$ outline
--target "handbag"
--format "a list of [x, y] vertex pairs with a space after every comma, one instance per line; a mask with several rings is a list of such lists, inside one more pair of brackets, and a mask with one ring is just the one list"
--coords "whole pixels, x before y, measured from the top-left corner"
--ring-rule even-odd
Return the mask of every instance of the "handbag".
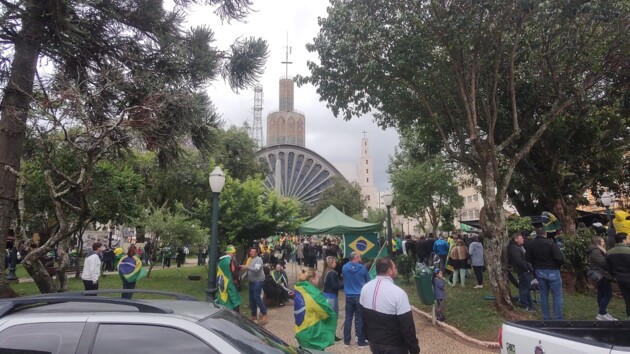
[[587, 278], [595, 283], [599, 282], [603, 277], [602, 273], [598, 271], [594, 270], [588, 270], [587, 274]]

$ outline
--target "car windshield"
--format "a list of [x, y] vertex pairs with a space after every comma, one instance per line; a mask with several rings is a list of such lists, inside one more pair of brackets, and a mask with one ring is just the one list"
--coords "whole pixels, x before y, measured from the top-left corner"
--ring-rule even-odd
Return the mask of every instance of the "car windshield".
[[276, 354], [280, 353], [293, 354], [299, 354], [304, 353], [298, 348], [291, 346], [262, 327], [229, 310], [221, 310], [209, 317], [200, 321], [199, 324], [217, 334], [243, 352], [255, 354]]

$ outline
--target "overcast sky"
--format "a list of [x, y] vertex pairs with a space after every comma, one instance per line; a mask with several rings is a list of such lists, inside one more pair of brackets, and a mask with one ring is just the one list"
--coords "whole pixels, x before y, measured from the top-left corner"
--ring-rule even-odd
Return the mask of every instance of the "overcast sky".
[[[257, 11], [250, 14], [245, 23], [235, 22], [222, 24], [209, 7], [197, 7], [190, 10], [188, 18], [190, 25], [207, 24], [215, 33], [217, 46], [224, 50], [235, 38], [252, 36], [261, 37], [268, 42], [270, 53], [264, 73], [261, 78], [264, 96], [262, 117], [264, 139], [266, 139], [266, 116], [278, 108], [279, 78], [285, 75], [286, 66], [280, 63], [285, 61], [287, 34], [289, 45], [292, 49], [289, 59], [293, 64], [289, 65], [288, 72], [290, 76], [310, 74], [306, 66], [307, 60], [318, 61], [316, 53], [308, 53], [304, 45], [312, 42], [319, 30], [318, 17], [326, 17], [327, 0], [254, 0], [253, 10]], [[299, 87], [295, 85], [295, 109], [304, 113], [306, 118], [306, 147], [318, 153], [339, 168], [344, 175], [357, 175], [348, 171], [358, 169], [362, 131], [366, 131], [374, 164], [374, 179], [379, 190], [385, 190], [389, 185], [386, 169], [389, 159], [398, 143], [398, 133], [392, 129], [384, 131], [374, 123], [371, 114], [348, 122], [334, 117], [316, 92], [315, 86], [309, 85]], [[241, 91], [236, 95], [223, 80], [215, 81], [208, 91], [226, 124], [242, 125], [246, 120], [252, 126], [254, 96], [253, 89]]]

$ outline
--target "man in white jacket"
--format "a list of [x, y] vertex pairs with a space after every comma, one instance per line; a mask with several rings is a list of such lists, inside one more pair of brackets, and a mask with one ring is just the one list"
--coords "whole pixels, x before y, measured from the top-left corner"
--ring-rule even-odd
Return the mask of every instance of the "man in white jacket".
[[85, 259], [84, 264], [83, 271], [81, 277], [84, 284], [85, 290], [98, 290], [98, 280], [100, 276], [101, 270], [101, 260], [100, 255], [102, 252], [102, 243], [97, 242], [92, 245], [93, 252], [90, 256]]

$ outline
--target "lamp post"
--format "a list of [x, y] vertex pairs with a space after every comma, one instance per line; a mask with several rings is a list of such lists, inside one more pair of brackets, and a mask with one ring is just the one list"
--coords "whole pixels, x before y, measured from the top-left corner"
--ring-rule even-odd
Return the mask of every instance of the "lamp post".
[[388, 254], [391, 256], [395, 255], [394, 254], [392, 250], [392, 238], [391, 217], [391, 213], [390, 209], [393, 201], [393, 197], [392, 193], [388, 191], [383, 197], [383, 200], [385, 204], [387, 211], [387, 234], [388, 240], [387, 244], [388, 248]]
[[362, 215], [365, 223], [366, 221], [367, 223], [367, 219], [369, 215], [369, 214], [367, 209], [364, 209], [362, 213]]
[[209, 182], [213, 197], [212, 217], [211, 236], [210, 243], [208, 247], [209, 260], [208, 275], [208, 285], [206, 302], [214, 302], [217, 289], [216, 285], [217, 269], [218, 247], [218, 226], [219, 204], [219, 196], [225, 184], [225, 175], [218, 165], [211, 173], [209, 177]]

